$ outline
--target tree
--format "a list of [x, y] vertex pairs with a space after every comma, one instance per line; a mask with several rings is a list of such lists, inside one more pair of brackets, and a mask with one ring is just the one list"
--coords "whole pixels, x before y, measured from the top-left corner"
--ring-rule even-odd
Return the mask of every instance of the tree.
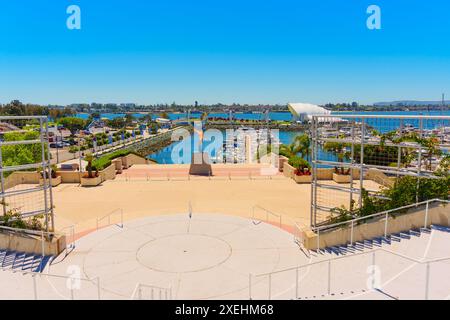
[[127, 113], [125, 116], [125, 124], [128, 126], [130, 126], [132, 123], [134, 119], [134, 117], [131, 113]]
[[[328, 152], [332, 152], [336, 154], [338, 159], [338, 162], [344, 162], [344, 159], [348, 159], [349, 157], [349, 153], [345, 150], [348, 145], [347, 143], [335, 142], [331, 142], [329, 141], [324, 144], [323, 149]], [[349, 167], [346, 171], [343, 166], [339, 167], [341, 168], [335, 167], [335, 172], [339, 174], [346, 175], [350, 174], [350, 169]]]
[[84, 129], [86, 125], [86, 121], [80, 118], [74, 117], [67, 117], [59, 119], [58, 123], [62, 125], [69, 130], [70, 130], [73, 135], [76, 131]]
[[92, 163], [94, 159], [93, 155], [91, 153], [87, 153], [85, 156], [85, 159], [88, 163], [86, 169], [87, 167], [88, 173], [88, 178], [94, 178], [92, 171]]

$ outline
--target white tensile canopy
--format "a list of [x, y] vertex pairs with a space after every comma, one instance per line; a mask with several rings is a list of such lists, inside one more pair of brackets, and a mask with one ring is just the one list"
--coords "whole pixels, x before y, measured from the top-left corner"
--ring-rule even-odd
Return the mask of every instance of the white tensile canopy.
[[[289, 111], [293, 114], [295, 120], [303, 121], [308, 120], [312, 120], [312, 115], [330, 115], [331, 111], [317, 105], [306, 103], [288, 103], [288, 107]], [[342, 119], [326, 117], [320, 122], [329, 122], [342, 121]]]

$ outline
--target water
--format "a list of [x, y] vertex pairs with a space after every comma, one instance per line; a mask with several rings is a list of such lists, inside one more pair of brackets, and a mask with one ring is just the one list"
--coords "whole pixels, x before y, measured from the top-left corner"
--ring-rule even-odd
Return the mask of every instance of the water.
[[[265, 120], [265, 114], [261, 113], [233, 113], [233, 118], [240, 120]], [[292, 117], [291, 113], [287, 112], [270, 112], [269, 115], [270, 120], [283, 121], [291, 121]], [[101, 118], [105, 118], [111, 120], [125, 117], [126, 113], [101, 113]], [[170, 120], [187, 119], [187, 113], [168, 113], [169, 118]], [[208, 115], [208, 119], [217, 118], [229, 119], [229, 113], [209, 113]], [[76, 117], [86, 120], [89, 118], [89, 114], [85, 113], [77, 113]], [[198, 119], [201, 117], [202, 113], [191, 113], [190, 116], [191, 119]], [[143, 118], [148, 114], [138, 113], [133, 113], [134, 118]], [[160, 116], [159, 114], [151, 114], [153, 121]]]
[[[149, 158], [156, 160], [158, 163], [175, 164], [183, 163], [188, 157], [184, 157], [182, 153], [174, 157], [172, 155], [172, 151], [178, 146], [180, 142], [174, 142], [169, 146], [158, 152], [149, 156]], [[397, 129], [400, 125], [400, 119], [378, 119], [366, 119], [368, 125], [383, 133]], [[367, 115], [400, 115], [404, 116], [427, 115], [432, 115], [436, 116], [443, 115], [450, 116], [450, 111], [412, 111], [372, 112], [363, 112]], [[265, 113], [255, 112], [253, 113], [233, 113], [233, 118], [243, 120], [265, 120]], [[284, 131], [280, 131], [279, 136], [280, 142], [284, 144], [291, 144], [297, 134], [301, 134], [301, 132]], [[292, 115], [288, 112], [272, 112], [268, 114], [271, 120], [288, 121], [292, 121]], [[320, 159], [332, 161], [337, 161], [337, 156], [319, 149]], [[428, 120], [423, 123], [424, 129], [432, 129], [441, 124], [441, 120]], [[125, 113], [102, 113], [101, 118], [114, 119], [120, 117], [124, 117]], [[186, 113], [168, 113], [169, 119], [175, 120], [188, 118]], [[210, 113], [207, 118], [218, 118], [229, 119], [229, 113]], [[403, 121], [403, 126], [408, 124], [419, 127], [419, 120], [412, 118]], [[193, 120], [201, 117], [202, 113], [191, 113], [190, 116]], [[90, 115], [84, 113], [76, 114], [77, 117], [87, 119]], [[135, 118], [142, 118], [148, 114], [134, 113]], [[346, 114], [353, 114], [353, 112], [333, 112], [333, 114], [345, 115]], [[158, 118], [160, 114], [152, 114], [152, 119]], [[192, 136], [193, 142], [192, 146], [197, 146], [197, 143]], [[205, 148], [210, 144], [206, 141], [203, 146]], [[209, 156], [215, 157], [214, 151]], [[447, 120], [445, 125], [450, 126]], [[355, 119], [358, 121], [361, 119]]]
[[[170, 146], [166, 147], [158, 152], [150, 155], [147, 157], [154, 160], [161, 164], [175, 164], [190, 163], [190, 156], [185, 156], [182, 152], [178, 153], [173, 151], [181, 150], [182, 144], [182, 141], [173, 142]], [[279, 131], [279, 137], [280, 143], [284, 144], [288, 144], [292, 143], [297, 135], [301, 134], [301, 132], [285, 131]], [[320, 148], [319, 149], [320, 159], [332, 161], [337, 161], [337, 158], [335, 154], [326, 152]], [[206, 151], [209, 155], [211, 159], [216, 157], [215, 151], [208, 147], [212, 142], [205, 141], [203, 144], [203, 151]], [[191, 135], [191, 147], [194, 151], [198, 151], [198, 139], [197, 135]], [[225, 132], [221, 132], [224, 136], [224, 142], [225, 140]]]

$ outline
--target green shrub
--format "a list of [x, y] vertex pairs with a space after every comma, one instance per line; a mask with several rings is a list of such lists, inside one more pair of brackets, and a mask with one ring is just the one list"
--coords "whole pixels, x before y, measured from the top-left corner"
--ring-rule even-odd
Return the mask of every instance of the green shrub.
[[98, 170], [100, 171], [106, 168], [111, 165], [111, 161], [117, 158], [129, 155], [130, 154], [137, 154], [131, 150], [118, 150], [111, 153], [109, 153], [93, 161], [93, 170]]
[[288, 164], [297, 169], [303, 169], [307, 168], [310, 169], [311, 167], [308, 161], [307, 161], [301, 157], [297, 156], [293, 156], [289, 159]]

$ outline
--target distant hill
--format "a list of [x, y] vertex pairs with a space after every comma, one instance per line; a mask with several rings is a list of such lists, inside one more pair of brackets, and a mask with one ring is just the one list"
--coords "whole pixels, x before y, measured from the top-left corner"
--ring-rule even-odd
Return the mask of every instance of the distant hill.
[[[426, 101], [406, 100], [398, 100], [400, 101], [384, 102], [377, 102], [372, 105], [377, 106], [382, 106], [380, 107], [387, 106], [440, 106], [442, 105], [442, 101]], [[450, 101], [446, 99], [445, 104], [445, 105], [449, 105]]]

